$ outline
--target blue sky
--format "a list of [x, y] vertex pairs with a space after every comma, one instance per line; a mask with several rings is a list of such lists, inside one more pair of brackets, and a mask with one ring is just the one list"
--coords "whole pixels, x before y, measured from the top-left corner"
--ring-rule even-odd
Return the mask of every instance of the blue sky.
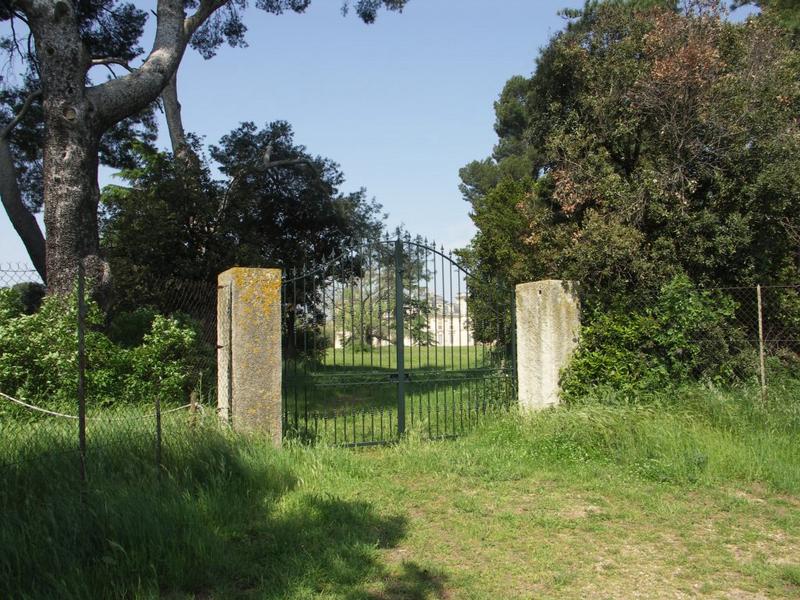
[[[193, 53], [186, 54], [178, 75], [185, 127], [213, 143], [244, 120], [261, 124], [281, 118], [292, 123], [296, 140], [311, 151], [339, 162], [347, 179], [343, 192], [365, 187], [384, 207], [390, 227], [403, 223], [409, 230], [452, 248], [466, 245], [474, 231], [458, 187], [458, 169], [469, 161], [487, 156], [495, 143], [493, 105], [505, 81], [514, 74], [531, 74], [538, 51], [565, 23], [558, 9], [583, 5], [583, 0], [410, 0], [402, 14], [382, 12], [374, 25], [365, 25], [353, 14], [342, 17], [340, 0], [314, 0], [305, 14], [268, 15], [251, 8], [246, 14], [248, 49], [223, 48], [210, 62]], [[27, 256], [4, 212], [0, 211], [0, 262], [27, 262]], [[111, 171], [102, 171], [101, 185], [113, 182]], [[166, 128], [159, 143], [166, 148]], [[153, 8], [150, 3], [138, 2], [144, 8]]]

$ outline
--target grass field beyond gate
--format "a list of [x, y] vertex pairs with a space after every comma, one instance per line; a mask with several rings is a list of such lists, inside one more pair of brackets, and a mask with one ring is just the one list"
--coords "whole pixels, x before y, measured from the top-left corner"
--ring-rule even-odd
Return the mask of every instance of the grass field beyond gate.
[[[288, 436], [340, 444], [380, 443], [396, 439], [398, 424], [398, 391], [396, 350], [392, 346], [363, 350], [350, 347], [328, 349], [323, 361], [316, 363], [290, 359], [284, 363], [283, 381], [284, 427]], [[490, 346], [466, 347], [407, 346], [404, 350], [405, 380], [405, 428], [430, 439], [455, 436], [474, 428], [486, 413], [501, 407], [508, 409], [516, 395], [512, 363]]]

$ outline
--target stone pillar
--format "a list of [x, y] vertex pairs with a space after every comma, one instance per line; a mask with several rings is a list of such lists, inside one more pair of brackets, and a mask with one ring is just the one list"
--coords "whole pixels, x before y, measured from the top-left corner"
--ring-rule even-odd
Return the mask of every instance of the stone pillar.
[[218, 276], [217, 331], [218, 359], [218, 408], [220, 416], [240, 431], [268, 433], [275, 445], [280, 445], [282, 438], [281, 382], [281, 271], [276, 269], [231, 268]]
[[524, 411], [536, 410], [559, 403], [559, 378], [561, 370], [567, 365], [578, 344], [580, 325], [580, 308], [576, 281], [545, 280], [516, 285], [517, 370], [520, 408]]

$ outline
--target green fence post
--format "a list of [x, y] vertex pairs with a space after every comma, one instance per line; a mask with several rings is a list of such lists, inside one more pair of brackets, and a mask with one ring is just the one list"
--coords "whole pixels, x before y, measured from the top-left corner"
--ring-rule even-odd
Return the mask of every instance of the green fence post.
[[398, 237], [395, 243], [395, 254], [394, 258], [395, 266], [395, 327], [397, 366], [397, 375], [398, 379], [397, 388], [398, 411], [397, 426], [398, 437], [403, 435], [405, 431], [405, 384], [404, 345], [404, 289], [403, 276], [404, 272], [402, 239]]

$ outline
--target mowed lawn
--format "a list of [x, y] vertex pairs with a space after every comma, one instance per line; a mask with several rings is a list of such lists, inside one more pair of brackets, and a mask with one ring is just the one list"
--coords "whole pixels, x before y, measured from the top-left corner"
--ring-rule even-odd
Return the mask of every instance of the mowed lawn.
[[[493, 346], [485, 344], [477, 344], [468, 346], [404, 346], [404, 365], [407, 370], [421, 369], [428, 370], [465, 370], [477, 368], [489, 368], [497, 366], [500, 357], [493, 353]], [[397, 370], [397, 350], [395, 346], [379, 346], [372, 349], [363, 350], [348, 345], [342, 348], [328, 348], [325, 353], [323, 369], [331, 370], [335, 367], [378, 368]]]
[[[368, 443], [395, 438], [398, 418], [397, 353], [394, 346], [362, 350], [347, 346], [327, 349], [324, 359], [318, 362], [288, 359], [284, 364], [283, 391], [285, 429], [304, 439], [328, 440], [337, 443]], [[513, 400], [513, 363], [502, 353], [484, 345], [455, 347], [405, 346], [405, 420], [407, 429], [415, 429], [430, 439], [457, 435], [474, 428], [489, 408], [509, 405]]]
[[[0, 492], [4, 517], [0, 525], [0, 597], [451, 599], [466, 598], [797, 598], [800, 594], [800, 412], [796, 383], [759, 404], [755, 390], [728, 393], [699, 388], [689, 389], [668, 401], [641, 406], [597, 404], [550, 410], [525, 419], [509, 413], [485, 420], [474, 432], [455, 441], [423, 442], [412, 437], [398, 445], [360, 450], [292, 445], [278, 451], [259, 438], [244, 438], [198, 426], [174, 448], [170, 440], [177, 432], [168, 430], [164, 473], [159, 483], [149, 466], [150, 448], [113, 450], [90, 463], [88, 494], [84, 500], [63, 482], [67, 471], [43, 479], [44, 466], [28, 465]], [[142, 451], [140, 463], [130, 453]]]

